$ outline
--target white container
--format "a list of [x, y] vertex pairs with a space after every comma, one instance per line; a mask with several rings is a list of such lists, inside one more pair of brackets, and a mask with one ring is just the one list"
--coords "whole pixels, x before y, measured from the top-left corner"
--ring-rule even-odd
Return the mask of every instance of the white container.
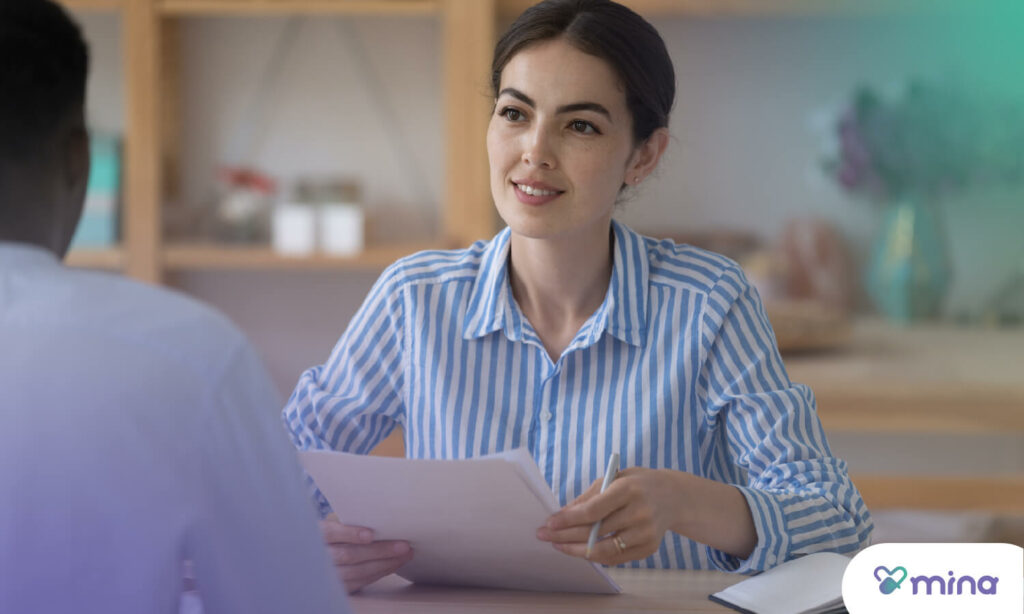
[[363, 210], [359, 205], [347, 203], [327, 203], [320, 206], [319, 242], [320, 248], [325, 252], [332, 255], [351, 255], [361, 252], [364, 247], [364, 228], [365, 218]]
[[272, 243], [274, 251], [286, 255], [308, 255], [314, 252], [316, 247], [316, 212], [313, 206], [302, 204], [282, 204], [276, 208], [273, 215], [272, 232]]

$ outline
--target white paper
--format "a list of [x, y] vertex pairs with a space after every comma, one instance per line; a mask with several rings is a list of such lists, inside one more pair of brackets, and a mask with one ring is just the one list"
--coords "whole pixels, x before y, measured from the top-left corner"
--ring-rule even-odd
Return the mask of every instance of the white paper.
[[328, 451], [302, 451], [299, 459], [344, 524], [373, 528], [378, 540], [409, 540], [414, 551], [414, 558], [397, 573], [412, 582], [560, 592], [613, 593], [621, 591], [599, 565], [555, 551], [551, 544], [536, 539], [536, 531], [559, 506], [529, 453], [520, 448], [510, 452], [464, 460], [420, 460], [359, 455]]
[[758, 614], [809, 614], [834, 611], [842, 604], [842, 578], [850, 559], [838, 553], [823, 552], [803, 556], [789, 561], [758, 575], [733, 585], [717, 593], [713, 596], [745, 610]]

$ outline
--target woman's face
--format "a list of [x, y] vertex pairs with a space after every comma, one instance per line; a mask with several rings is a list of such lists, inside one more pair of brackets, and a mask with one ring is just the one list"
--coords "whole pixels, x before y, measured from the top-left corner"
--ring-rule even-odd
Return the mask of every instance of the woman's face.
[[621, 185], [634, 179], [630, 172], [634, 157], [631, 116], [617, 75], [604, 60], [582, 52], [560, 38], [533, 44], [513, 56], [502, 71], [496, 106], [489, 125], [487, 141], [492, 194], [499, 213], [514, 233], [532, 238], [566, 238], [582, 233], [606, 232]]

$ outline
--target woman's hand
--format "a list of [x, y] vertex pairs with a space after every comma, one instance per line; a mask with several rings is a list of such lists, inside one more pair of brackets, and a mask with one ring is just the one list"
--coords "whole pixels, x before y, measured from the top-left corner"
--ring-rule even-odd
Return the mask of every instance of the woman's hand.
[[[758, 538], [749, 506], [738, 488], [680, 471], [633, 467], [621, 471], [604, 493], [599, 492], [602, 480], [597, 480], [578, 498], [550, 517], [546, 525], [537, 530], [537, 538], [549, 542], [564, 553], [607, 565], [616, 565], [645, 558], [658, 551], [667, 531], [672, 531], [742, 559], [749, 556], [757, 544]], [[600, 538], [588, 558], [586, 548], [592, 525], [601, 519]]]
[[367, 528], [345, 525], [340, 522], [335, 515], [331, 514], [319, 523], [338, 575], [349, 593], [355, 592], [383, 577], [392, 574], [413, 558], [413, 553], [408, 541], [373, 541], [373, 531]]
[[[616, 565], [634, 560], [646, 558], [658, 550], [666, 532], [673, 526], [678, 509], [678, 474], [682, 472], [635, 467], [622, 470], [604, 493], [600, 493], [602, 479], [597, 480], [579, 497], [548, 519], [548, 523], [537, 531], [537, 538], [552, 542], [555, 548], [567, 554], [607, 565]], [[587, 558], [586, 547], [593, 524], [601, 519], [600, 538]]]

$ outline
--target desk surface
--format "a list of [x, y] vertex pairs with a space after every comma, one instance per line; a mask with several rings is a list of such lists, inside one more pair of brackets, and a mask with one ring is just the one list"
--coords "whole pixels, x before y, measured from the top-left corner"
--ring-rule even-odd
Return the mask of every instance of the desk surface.
[[746, 576], [708, 571], [610, 569], [609, 573], [624, 590], [619, 595], [597, 595], [531, 592], [413, 585], [395, 576], [388, 577], [351, 596], [351, 601], [355, 614], [471, 614], [494, 612], [515, 612], [519, 614], [567, 614], [572, 612], [621, 613], [716, 612], [720, 614], [733, 611], [709, 600], [708, 595], [744, 579]]

